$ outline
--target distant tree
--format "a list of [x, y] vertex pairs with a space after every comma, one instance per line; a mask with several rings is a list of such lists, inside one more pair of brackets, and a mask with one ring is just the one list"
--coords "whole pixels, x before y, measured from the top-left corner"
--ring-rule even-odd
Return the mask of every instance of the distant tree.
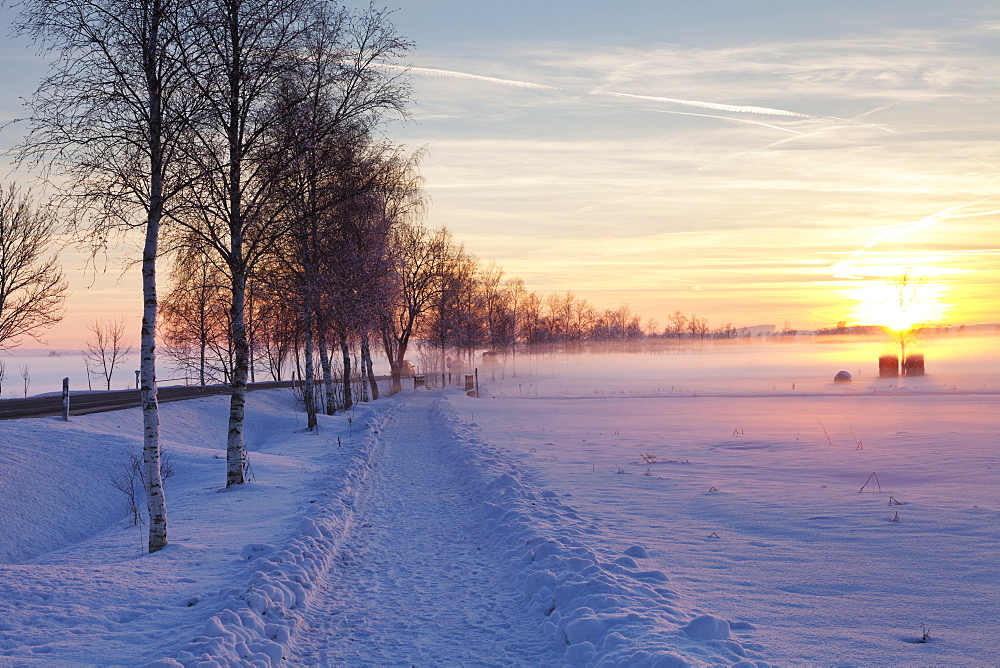
[[[573, 340], [581, 340], [592, 336], [594, 327], [598, 317], [594, 308], [585, 300], [579, 298], [572, 306], [572, 314], [568, 330], [569, 338]], [[568, 293], [567, 298], [572, 297]]]
[[484, 320], [486, 343], [491, 351], [495, 353], [500, 353], [509, 345], [512, 326], [511, 308], [512, 294], [501, 267], [494, 262], [490, 262], [481, 268], [480, 279], [481, 306], [484, 311]]
[[376, 192], [364, 198], [364, 205], [351, 208], [359, 215], [352, 216], [354, 223], [348, 227], [350, 243], [344, 244], [354, 251], [357, 262], [354, 268], [357, 303], [355, 327], [358, 335], [361, 359], [362, 375], [367, 378], [368, 392], [373, 400], [380, 396], [373, 365], [371, 350], [371, 336], [378, 338], [380, 318], [390, 307], [393, 299], [393, 288], [396, 284], [392, 275], [393, 252], [390, 246], [393, 225], [399, 214], [396, 198], [386, 197], [386, 192], [394, 189], [406, 190], [411, 186], [406, 183], [416, 175], [402, 167], [411, 160], [393, 159], [386, 178]]
[[483, 276], [478, 259], [466, 253], [460, 245], [455, 247], [455, 254], [450, 262], [442, 268], [442, 283], [452, 295], [455, 306], [452, 319], [453, 323], [452, 332], [454, 346], [464, 354], [470, 366], [474, 365], [475, 350], [479, 347], [488, 346], [485, 298], [483, 287]]
[[729, 339], [738, 338], [740, 334], [740, 330], [731, 323], [726, 323], [712, 330], [713, 337], [719, 339]]
[[548, 339], [554, 341], [568, 340], [571, 336], [570, 331], [572, 320], [573, 310], [576, 299], [572, 292], [566, 292], [565, 295], [550, 294], [544, 301], [548, 311]]
[[42, 332], [62, 320], [67, 292], [67, 285], [56, 257], [46, 255], [55, 233], [55, 222], [51, 217], [33, 206], [28, 196], [22, 195], [13, 187], [5, 187], [0, 183], [0, 349], [19, 345], [18, 337], [26, 335], [38, 340]]
[[445, 368], [447, 357], [446, 351], [450, 347], [467, 353], [482, 342], [480, 326], [482, 322], [479, 299], [481, 286], [478, 260], [466, 254], [460, 246], [455, 246], [449, 262], [441, 265], [435, 284], [436, 293], [422, 319], [418, 334], [420, 338], [433, 344], [438, 353], [425, 355], [425, 362], [430, 367]]
[[411, 338], [417, 331], [426, 315], [434, 306], [443, 286], [442, 277], [455, 258], [458, 250], [453, 241], [451, 233], [446, 229], [431, 230], [413, 221], [403, 221], [394, 228], [392, 247], [397, 255], [393, 272], [396, 286], [394, 303], [384, 317], [382, 324], [382, 341], [390, 366], [391, 385], [390, 392], [395, 393], [402, 389], [401, 380], [404, 359]]
[[916, 342], [920, 337], [927, 324], [921, 321], [921, 313], [922, 293], [927, 281], [914, 277], [908, 270], [896, 276], [891, 277], [888, 282], [892, 290], [895, 302], [894, 306], [898, 309], [898, 322], [884, 328], [900, 348], [900, 362], [905, 364], [907, 347]]
[[668, 316], [668, 324], [664, 333], [670, 336], [678, 338], [683, 337], [688, 328], [688, 318], [681, 311], [677, 310], [672, 314]]
[[19, 372], [23, 382], [23, 389], [24, 397], [27, 398], [29, 389], [30, 379], [30, 371], [28, 365], [19, 365]]
[[[295, 314], [295, 305], [285, 298], [286, 294], [281, 288], [268, 280], [264, 280], [259, 290], [255, 309], [257, 326], [255, 339], [266, 369], [274, 381], [283, 381], [286, 364], [293, 355], [299, 336]], [[262, 273], [266, 276], [272, 276], [278, 272], [265, 269]]]
[[692, 337], [702, 339], [707, 337], [710, 331], [707, 319], [693, 314], [688, 322], [688, 331]]
[[171, 273], [173, 286], [163, 299], [160, 311], [162, 338], [165, 345], [165, 354], [174, 361], [176, 368], [195, 374], [203, 387], [208, 381], [221, 382], [228, 380], [232, 367], [232, 349], [229, 332], [227, 280], [220, 270], [209, 262], [209, 258], [196, 247], [190, 247], [175, 255]]
[[116, 368], [120, 366], [132, 351], [131, 346], [127, 345], [125, 332], [126, 323], [124, 318], [120, 318], [108, 323], [99, 321], [90, 327], [93, 336], [87, 340], [84, 356], [92, 368], [98, 369], [99, 373], [105, 379], [107, 391], [111, 389], [112, 376]]
[[506, 297], [505, 312], [502, 329], [497, 334], [500, 340], [502, 350], [511, 352], [512, 374], [516, 377], [516, 361], [517, 347], [522, 326], [524, 305], [526, 294], [524, 283], [522, 278], [513, 277], [505, 280], [505, 293]]
[[542, 310], [542, 301], [540, 296], [534, 292], [528, 292], [521, 301], [521, 314], [519, 326], [521, 336], [527, 344], [539, 343], [544, 340], [544, 332]]

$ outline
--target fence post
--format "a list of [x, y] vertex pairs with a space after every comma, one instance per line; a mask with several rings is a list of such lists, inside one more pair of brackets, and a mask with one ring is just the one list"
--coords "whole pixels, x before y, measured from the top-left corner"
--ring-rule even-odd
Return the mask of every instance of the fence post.
[[474, 372], [475, 376], [475, 386], [476, 398], [480, 398], [479, 387], [478, 368], [475, 368]]
[[70, 397], [69, 399], [69, 378], [65, 377], [63, 380], [62, 395], [62, 418], [64, 421], [68, 421], [69, 417]]

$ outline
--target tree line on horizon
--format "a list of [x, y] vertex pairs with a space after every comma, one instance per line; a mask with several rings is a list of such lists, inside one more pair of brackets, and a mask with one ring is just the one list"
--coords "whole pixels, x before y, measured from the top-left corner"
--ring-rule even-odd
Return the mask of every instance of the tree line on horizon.
[[[465, 356], [471, 362], [478, 351], [504, 356], [530, 345], [590, 341], [619, 341], [653, 337], [684, 339], [735, 338], [749, 336], [749, 330], [727, 324], [712, 329], [705, 318], [674, 311], [664, 328], [633, 313], [628, 305], [601, 310], [571, 292], [547, 295], [527, 290], [521, 277], [509, 277], [495, 261], [484, 262], [466, 251], [446, 228], [430, 229], [415, 221], [394, 221], [379, 216], [378, 224], [369, 229], [365, 257], [337, 225], [324, 232], [312, 307], [301, 307], [308, 294], [300, 267], [289, 266], [281, 245], [248, 280], [247, 323], [251, 373], [266, 373], [272, 380], [311, 379], [322, 388], [322, 398], [305, 397], [307, 411], [322, 404], [328, 414], [351, 407], [357, 389], [351, 374], [362, 375], [366, 393], [379, 397], [372, 361], [373, 341], [390, 365], [391, 392], [399, 391], [411, 342], [417, 341], [439, 352], [433, 366], [442, 371], [447, 355]], [[199, 383], [231, 382], [234, 353], [228, 306], [230, 299], [226, 283], [205, 259], [179, 254], [171, 271], [171, 288], [162, 301], [164, 354]], [[353, 203], [346, 208], [355, 215], [372, 212], [355, 208]]]

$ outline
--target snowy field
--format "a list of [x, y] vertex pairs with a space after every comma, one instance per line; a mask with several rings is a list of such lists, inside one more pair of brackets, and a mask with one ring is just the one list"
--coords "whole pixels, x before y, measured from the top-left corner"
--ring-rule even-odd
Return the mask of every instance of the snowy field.
[[[0, 351], [0, 362], [3, 366], [3, 376], [0, 380], [0, 398], [17, 398], [61, 391], [63, 378], [69, 377], [71, 392], [106, 390], [106, 380], [97, 372], [88, 375], [87, 364], [81, 351], [31, 348], [16, 348]], [[138, 351], [134, 350], [113, 370], [111, 390], [135, 389], [135, 372], [139, 363]], [[170, 368], [168, 361], [160, 360], [158, 371], [160, 386], [185, 384], [183, 373]]]
[[[924, 343], [928, 376], [885, 380], [875, 377], [882, 342], [869, 340], [761, 342], [625, 353], [520, 357], [502, 373], [480, 372], [481, 399], [457, 391], [412, 391], [321, 420], [320, 434], [303, 433], [304, 419], [288, 391], [251, 393], [247, 437], [256, 482], [224, 491], [225, 396], [165, 405], [162, 434], [174, 473], [167, 482], [171, 546], [153, 556], [142, 556], [140, 529], [130, 524], [124, 495], [113, 485], [140, 439], [139, 411], [0, 422], [0, 665], [550, 665], [625, 664], [998, 665], [995, 631], [1000, 625], [1000, 568], [994, 555], [1000, 536], [1000, 354], [995, 336], [942, 337]], [[841, 368], [855, 375], [850, 385], [831, 382]]]
[[[640, 565], [666, 573], [678, 607], [689, 615], [707, 614], [741, 624], [732, 637], [759, 648], [758, 656], [780, 664], [921, 665], [998, 665], [994, 630], [1000, 625], [1000, 442], [1000, 353], [996, 337], [942, 337], [925, 343], [927, 377], [879, 380], [876, 357], [884, 351], [877, 340], [741, 344], [650, 356], [635, 354], [556, 356], [530, 363], [538, 377], [488, 385], [493, 401], [465, 402], [459, 414], [477, 424], [485, 441], [503, 447], [525, 480], [556, 492], [583, 517], [600, 525], [589, 547], [610, 557], [637, 543], [650, 555]], [[854, 374], [851, 384], [833, 384], [833, 375], [842, 368]], [[918, 643], [923, 627], [930, 630], [928, 643]]]

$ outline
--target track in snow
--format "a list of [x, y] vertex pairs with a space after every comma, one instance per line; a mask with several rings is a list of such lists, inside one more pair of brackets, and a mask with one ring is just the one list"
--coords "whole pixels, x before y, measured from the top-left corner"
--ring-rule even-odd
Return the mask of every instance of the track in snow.
[[528, 663], [551, 648], [525, 604], [512, 590], [508, 565], [488, 550], [481, 523], [481, 500], [471, 497], [455, 464], [453, 438], [446, 426], [431, 421], [434, 394], [421, 392], [410, 395], [380, 435], [383, 445], [370, 489], [358, 505], [354, 530], [325, 578], [323, 589], [315, 594], [292, 643], [294, 665], [367, 664], [385, 665], [446, 663], [510, 665]]

